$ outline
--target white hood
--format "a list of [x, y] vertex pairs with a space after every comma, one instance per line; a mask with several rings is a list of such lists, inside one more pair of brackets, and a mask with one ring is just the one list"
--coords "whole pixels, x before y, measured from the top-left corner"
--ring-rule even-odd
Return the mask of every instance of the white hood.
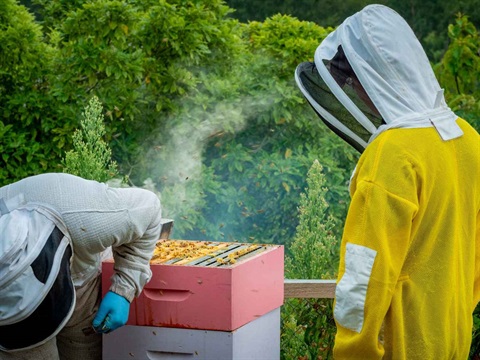
[[[369, 143], [380, 133], [390, 128], [421, 128], [434, 126], [444, 141], [462, 136], [462, 132], [456, 123], [457, 117], [446, 104], [443, 94], [424, 50], [410, 27], [402, 17], [392, 9], [382, 5], [369, 5], [359, 12], [348, 18], [320, 44], [315, 53], [315, 66], [321, 77], [330, 90], [355, 119], [371, 134]], [[337, 83], [330, 73], [325, 63], [332, 59], [338, 51], [340, 45], [352, 69], [386, 124], [376, 127], [351, 100]], [[305, 93], [306, 91], [297, 78], [297, 82], [311, 104], [316, 107]]]

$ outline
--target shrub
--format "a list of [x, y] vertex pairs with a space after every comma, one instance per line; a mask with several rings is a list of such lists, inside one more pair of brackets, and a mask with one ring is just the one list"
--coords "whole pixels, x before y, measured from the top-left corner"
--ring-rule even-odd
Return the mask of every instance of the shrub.
[[73, 135], [73, 144], [74, 150], [71, 150], [66, 153], [64, 163], [64, 172], [79, 176], [88, 179], [105, 182], [113, 178], [117, 175], [117, 164], [111, 160], [111, 150], [104, 139], [105, 129], [103, 122], [102, 106], [97, 97], [93, 96], [86, 108], [83, 114], [83, 118], [80, 123], [82, 129], [76, 129]]
[[[307, 175], [307, 186], [306, 193], [301, 194], [299, 210], [299, 223], [295, 237], [285, 262], [285, 274], [287, 278], [300, 279], [330, 279], [335, 278], [338, 265], [339, 255], [338, 242], [332, 230], [335, 224], [333, 218], [328, 212], [328, 205], [325, 199], [327, 191], [325, 187], [325, 178], [321, 164], [316, 160], [311, 167]], [[336, 329], [332, 309], [333, 299], [288, 299], [282, 309], [282, 332], [281, 345], [282, 359], [331, 359]]]

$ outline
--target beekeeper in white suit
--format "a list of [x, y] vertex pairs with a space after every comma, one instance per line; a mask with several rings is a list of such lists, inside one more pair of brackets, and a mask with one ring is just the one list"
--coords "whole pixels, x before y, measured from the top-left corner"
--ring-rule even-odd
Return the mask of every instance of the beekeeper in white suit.
[[447, 105], [423, 48], [404, 19], [391, 9], [381, 5], [370, 5], [346, 20], [321, 43], [315, 52], [314, 63], [303, 63], [298, 66], [295, 75], [298, 86], [319, 117], [338, 135], [362, 153], [350, 182], [351, 201], [342, 239], [334, 312], [337, 329], [334, 350], [334, 359], [468, 359], [472, 335], [472, 313], [480, 298], [480, 136], [467, 122], [455, 115]]
[[[87, 180], [69, 174], [51, 173], [29, 177], [15, 183], [0, 188], [0, 199], [8, 200], [22, 193], [26, 202], [37, 202], [47, 204], [56, 209], [63, 219], [72, 239], [73, 253], [71, 272], [76, 292], [76, 304], [73, 314], [64, 328], [54, 338], [42, 345], [28, 350], [13, 352], [0, 352], [0, 359], [50, 359], [89, 360], [102, 358], [102, 333], [112, 331], [125, 324], [128, 318], [130, 303], [134, 297], [138, 296], [151, 275], [149, 264], [156, 243], [159, 238], [161, 229], [161, 208], [159, 198], [152, 192], [137, 188], [112, 188], [104, 184]], [[99, 269], [101, 253], [108, 247], [112, 247], [115, 264], [115, 269], [110, 290], [102, 300], [101, 295]], [[87, 336], [82, 330], [93, 327], [99, 332]], [[43, 325], [37, 324], [31, 331], [35, 331]]]

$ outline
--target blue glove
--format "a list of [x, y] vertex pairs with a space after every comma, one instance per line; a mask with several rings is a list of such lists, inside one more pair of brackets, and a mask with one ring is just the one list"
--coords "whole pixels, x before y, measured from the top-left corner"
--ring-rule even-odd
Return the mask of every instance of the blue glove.
[[92, 323], [93, 326], [96, 332], [101, 333], [108, 333], [126, 324], [128, 319], [130, 303], [123, 297], [111, 291], [109, 291], [102, 300], [98, 311]]

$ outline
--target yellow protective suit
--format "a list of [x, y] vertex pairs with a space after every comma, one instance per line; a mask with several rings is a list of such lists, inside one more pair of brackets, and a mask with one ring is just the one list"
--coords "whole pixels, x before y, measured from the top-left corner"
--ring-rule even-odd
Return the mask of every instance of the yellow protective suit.
[[418, 360], [467, 359], [471, 343], [472, 327], [472, 313], [480, 298], [480, 135], [462, 119], [457, 120], [465, 135], [447, 142], [441, 139], [434, 127], [410, 129], [391, 129], [381, 134], [369, 145], [361, 156], [351, 182], [351, 203], [346, 222], [341, 248], [341, 256], [334, 312], [338, 330], [334, 350], [334, 359], [399, 359]]
[[455, 114], [446, 103], [443, 90], [437, 80], [425, 51], [407, 22], [395, 11], [383, 5], [371, 4], [346, 19], [320, 43], [314, 54], [314, 63], [305, 62], [296, 67], [295, 78], [297, 85], [318, 116], [328, 127], [362, 154], [351, 182], [351, 205], [347, 216], [341, 248], [339, 274], [335, 298], [334, 316], [337, 326], [334, 359], [397, 359], [418, 360], [468, 359], [472, 333], [472, 313], [480, 297], [480, 136], [473, 128]]

